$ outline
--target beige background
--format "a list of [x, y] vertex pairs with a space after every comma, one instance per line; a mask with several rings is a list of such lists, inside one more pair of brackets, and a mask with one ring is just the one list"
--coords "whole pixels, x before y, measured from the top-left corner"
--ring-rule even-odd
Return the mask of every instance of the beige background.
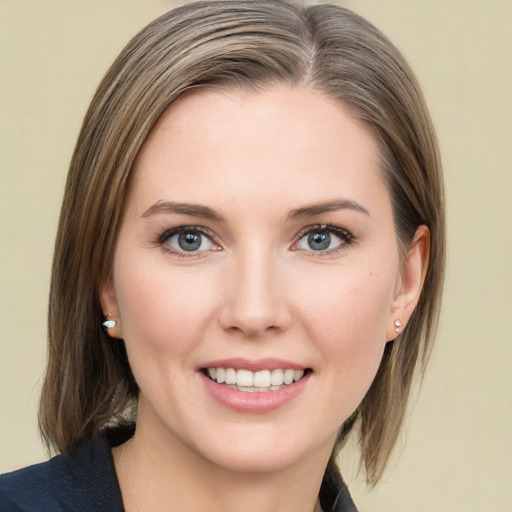
[[[400, 443], [403, 454], [394, 458], [381, 485], [374, 492], [366, 492], [360, 480], [348, 474], [352, 492], [362, 511], [469, 512], [510, 512], [512, 508], [512, 370], [512, 189], [511, 185], [512, 143], [512, 1], [429, 0], [361, 1], [342, 2], [369, 18], [388, 34], [407, 56], [423, 84], [441, 140], [447, 186], [450, 251], [445, 301], [438, 342], [425, 383]], [[70, 0], [0, 0], [0, 323], [3, 332], [0, 338], [0, 472], [44, 459], [36, 428], [36, 409], [45, 357], [46, 311], [50, 261], [66, 170], [82, 117], [96, 85], [110, 63], [134, 32], [175, 3], [170, 1]], [[354, 455], [349, 447], [344, 456], [347, 467], [354, 466]]]

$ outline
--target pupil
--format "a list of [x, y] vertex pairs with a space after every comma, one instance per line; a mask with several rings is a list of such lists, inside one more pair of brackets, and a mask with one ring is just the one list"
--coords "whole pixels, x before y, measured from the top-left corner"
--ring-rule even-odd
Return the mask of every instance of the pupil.
[[193, 251], [199, 249], [201, 245], [201, 235], [192, 233], [181, 233], [178, 239], [178, 243], [181, 249], [185, 251]]
[[318, 233], [313, 233], [309, 235], [308, 240], [309, 246], [314, 250], [323, 250], [328, 248], [330, 244], [330, 234], [327, 232], [316, 232]]

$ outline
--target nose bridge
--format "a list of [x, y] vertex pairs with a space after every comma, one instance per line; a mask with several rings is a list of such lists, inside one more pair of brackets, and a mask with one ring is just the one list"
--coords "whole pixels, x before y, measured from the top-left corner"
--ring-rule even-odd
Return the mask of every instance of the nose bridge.
[[283, 285], [279, 277], [279, 261], [272, 249], [265, 245], [253, 243], [239, 249], [232, 258], [225, 290], [226, 294], [221, 315], [221, 323], [225, 329], [242, 332], [247, 336], [256, 337], [270, 331], [274, 332], [285, 328], [289, 321], [289, 315], [287, 310]]

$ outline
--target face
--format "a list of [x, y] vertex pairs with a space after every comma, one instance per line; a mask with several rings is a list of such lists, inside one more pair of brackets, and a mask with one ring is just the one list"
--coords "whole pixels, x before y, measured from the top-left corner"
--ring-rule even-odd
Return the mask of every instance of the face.
[[405, 320], [403, 282], [390, 198], [379, 168], [379, 151], [372, 135], [349, 115], [342, 105], [310, 89], [275, 86], [258, 93], [224, 90], [195, 92], [181, 98], [162, 116], [139, 153], [117, 243], [112, 281], [103, 288], [102, 304], [119, 322], [117, 334], [124, 338], [132, 371], [140, 388], [138, 426], [200, 459], [234, 470], [270, 470], [282, 468], [319, 453], [329, 454], [340, 426], [358, 406], [376, 374], [386, 342], [395, 337], [393, 320]]

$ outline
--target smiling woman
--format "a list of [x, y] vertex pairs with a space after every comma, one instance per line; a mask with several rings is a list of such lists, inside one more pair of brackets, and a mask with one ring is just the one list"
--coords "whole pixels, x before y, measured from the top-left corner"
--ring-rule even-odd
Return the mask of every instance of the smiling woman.
[[40, 413], [41, 430], [49, 446], [63, 453], [48, 462], [0, 477], [2, 510], [196, 510], [351, 511], [356, 510], [334, 461], [348, 433], [359, 431], [362, 459], [370, 485], [378, 482], [401, 425], [417, 358], [426, 364], [437, 321], [444, 267], [444, 220], [441, 173], [435, 137], [421, 93], [406, 63], [389, 41], [367, 22], [344, 8], [322, 5], [301, 8], [289, 2], [241, 1], [190, 3], [155, 20], [130, 42], [102, 81], [85, 119], [70, 168], [57, 239], [51, 292], [49, 360]]

